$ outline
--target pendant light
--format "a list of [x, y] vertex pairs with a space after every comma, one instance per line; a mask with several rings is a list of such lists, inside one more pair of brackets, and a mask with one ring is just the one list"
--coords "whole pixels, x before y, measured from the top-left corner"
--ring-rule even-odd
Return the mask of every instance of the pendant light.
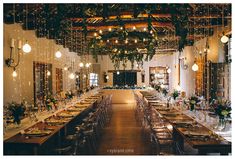
[[198, 71], [199, 67], [196, 63], [196, 61], [194, 61], [194, 63], [192, 67], [192, 69], [194, 72]]
[[121, 74], [119, 73], [121, 72], [117, 71], [117, 75]]
[[61, 58], [62, 54], [59, 50], [57, 52], [56, 50], [55, 57], [57, 58]]
[[[23, 46], [23, 48], [22, 48], [25, 53], [27, 53], [31, 52], [31, 46], [29, 45], [27, 39], [26, 42]], [[27, 16], [28, 12], [28, 6], [26, 3], [26, 31], [28, 27], [28, 20]]]
[[[221, 40], [221, 42], [225, 44], [226, 43], [227, 43], [229, 39], [225, 34], [223, 30], [223, 35], [220, 40]], [[223, 29], [224, 31], [224, 6], [223, 4], [222, 18], [222, 23]]]

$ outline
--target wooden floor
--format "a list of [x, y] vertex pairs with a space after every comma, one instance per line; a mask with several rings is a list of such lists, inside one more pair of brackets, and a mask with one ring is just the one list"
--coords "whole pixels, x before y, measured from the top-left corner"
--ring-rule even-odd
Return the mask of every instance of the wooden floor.
[[99, 155], [150, 155], [151, 150], [149, 142], [148, 143], [146, 139], [144, 139], [141, 133], [141, 128], [136, 121], [135, 116], [134, 109], [135, 105], [133, 104], [113, 104], [113, 114], [110, 122], [104, 130], [102, 135], [97, 153]]

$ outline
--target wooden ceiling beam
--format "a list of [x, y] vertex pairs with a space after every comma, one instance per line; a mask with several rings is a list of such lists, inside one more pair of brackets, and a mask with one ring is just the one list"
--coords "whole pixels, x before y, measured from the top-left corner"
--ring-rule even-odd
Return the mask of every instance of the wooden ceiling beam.
[[[100, 30], [104, 31], [110, 29], [108, 28], [115, 29], [120, 28], [120, 26], [118, 25], [114, 25], [98, 26], [89, 26], [88, 24], [87, 29], [88, 30], [98, 30], [96, 31]], [[126, 29], [133, 28], [134, 25], [137, 28], [135, 29], [141, 28], [148, 27], [148, 23], [146, 22], [130, 22], [124, 25]], [[160, 27], [173, 28], [173, 27], [172, 23], [168, 22], [166, 23], [165, 21], [164, 23], [160, 22], [152, 22], [152, 26], [155, 27]], [[82, 27], [73, 27], [70, 29], [75, 30], [82, 30]]]

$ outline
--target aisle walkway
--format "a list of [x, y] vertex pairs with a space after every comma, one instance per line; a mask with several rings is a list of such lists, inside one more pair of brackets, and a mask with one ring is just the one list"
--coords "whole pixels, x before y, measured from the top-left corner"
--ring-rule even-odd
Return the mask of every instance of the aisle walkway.
[[98, 149], [97, 154], [102, 155], [146, 155], [150, 154], [150, 148], [149, 143], [145, 142], [147, 141], [142, 138], [141, 132], [141, 128], [137, 123], [135, 119], [134, 110], [134, 105], [132, 104], [113, 104], [113, 115], [111, 120], [109, 124], [105, 129], [101, 138], [100, 144]]

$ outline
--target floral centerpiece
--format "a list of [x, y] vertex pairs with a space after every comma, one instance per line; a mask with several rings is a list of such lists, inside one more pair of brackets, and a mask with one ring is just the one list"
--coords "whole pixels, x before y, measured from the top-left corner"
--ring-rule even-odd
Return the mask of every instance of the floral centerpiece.
[[192, 112], [195, 108], [196, 104], [197, 104], [201, 101], [200, 100], [197, 96], [193, 95], [189, 98], [190, 109]]
[[231, 113], [231, 102], [227, 100], [224, 100], [221, 99], [217, 100], [212, 100], [211, 104], [210, 104], [213, 108], [216, 115], [218, 115], [220, 119], [224, 119], [230, 117]]
[[175, 90], [174, 91], [172, 94], [173, 99], [175, 100], [179, 95], [179, 91]]
[[48, 112], [50, 109], [51, 111], [53, 107], [56, 107], [57, 100], [50, 94], [49, 93], [46, 97], [46, 105]]
[[158, 84], [154, 86], [155, 90], [159, 92], [161, 91], [161, 89], [160, 84], [159, 86]]
[[9, 102], [8, 109], [10, 113], [13, 118], [13, 122], [17, 124], [20, 124], [21, 122], [21, 118], [24, 114], [25, 110], [25, 107], [23, 103], [19, 103], [21, 104], [14, 102], [10, 103]]
[[162, 92], [164, 95], [165, 97], [167, 95], [169, 91], [165, 88], [164, 89], [163, 87]]
[[68, 91], [65, 93], [66, 99], [72, 99], [74, 95], [72, 92], [73, 91]]

